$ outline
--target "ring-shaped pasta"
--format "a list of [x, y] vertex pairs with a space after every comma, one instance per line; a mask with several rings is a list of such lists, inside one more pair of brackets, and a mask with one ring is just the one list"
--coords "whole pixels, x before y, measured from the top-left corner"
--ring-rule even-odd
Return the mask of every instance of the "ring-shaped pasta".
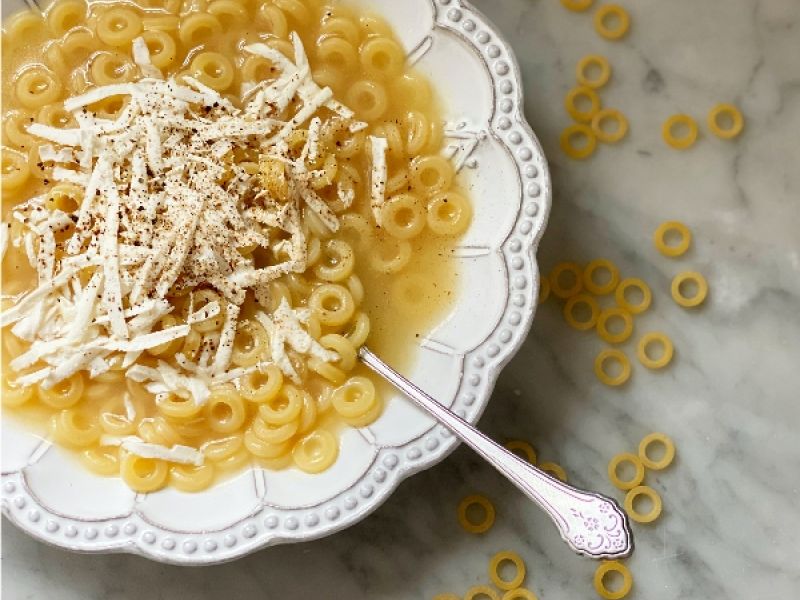
[[301, 391], [291, 385], [285, 385], [275, 397], [259, 404], [258, 409], [260, 418], [264, 420], [265, 423], [277, 425], [282, 425], [296, 420], [300, 415], [303, 405], [303, 397]]
[[100, 47], [100, 42], [92, 31], [84, 26], [70, 31], [65, 34], [58, 43], [59, 48], [62, 59], [70, 65], [75, 65], [84, 61], [94, 52]]
[[221, 386], [212, 390], [206, 405], [206, 420], [209, 428], [218, 433], [232, 433], [240, 429], [247, 415], [244, 403], [240, 395], [233, 387]]
[[[612, 293], [616, 288], [619, 282], [619, 270], [614, 263], [605, 259], [597, 259], [588, 263], [583, 271], [583, 285], [586, 290], [595, 295], [604, 295]], [[595, 277], [595, 273], [603, 270], [608, 273], [608, 280], [604, 283], [596, 281]]]
[[38, 109], [57, 101], [61, 95], [62, 87], [60, 80], [53, 72], [43, 66], [35, 65], [25, 69], [16, 76], [13, 87], [16, 98], [23, 106], [29, 109]]
[[26, 403], [32, 398], [34, 390], [34, 386], [25, 386], [19, 385], [13, 380], [9, 378], [8, 369], [4, 368], [2, 374], [0, 374], [0, 400], [3, 406], [14, 407], [20, 406]]
[[[609, 386], [616, 387], [621, 385], [629, 380], [631, 373], [631, 365], [629, 360], [625, 354], [621, 351], [616, 349], [605, 349], [599, 353], [594, 362], [594, 370], [597, 377], [601, 382]], [[619, 375], [613, 376], [606, 371], [606, 366], [608, 362], [616, 362], [620, 367]]]
[[61, 0], [52, 4], [46, 12], [46, 21], [51, 34], [55, 37], [60, 37], [75, 27], [85, 22], [87, 13], [87, 6], [85, 0]]
[[[553, 294], [560, 299], [566, 299], [579, 293], [583, 288], [583, 272], [581, 268], [577, 263], [571, 262], [562, 262], [554, 266], [549, 277], [550, 287]], [[573, 282], [571, 286], [567, 286], [563, 285], [562, 278], [563, 274], [571, 274], [573, 278]]]
[[275, 5], [291, 17], [297, 25], [304, 26], [308, 25], [311, 18], [311, 14], [309, 10], [301, 0], [273, 0]]
[[513, 440], [506, 443], [504, 447], [526, 461], [535, 466], [537, 460], [537, 456], [533, 447], [527, 442], [520, 440]]
[[156, 406], [161, 413], [167, 417], [175, 419], [187, 419], [193, 417], [199, 413], [203, 406], [196, 403], [191, 396], [184, 397], [174, 393], [159, 394], [156, 398]]
[[[563, 315], [568, 324], [576, 330], [583, 331], [594, 328], [598, 320], [600, 309], [599, 305], [593, 297], [587, 294], [576, 294], [568, 298], [563, 309]], [[580, 320], [576, 317], [575, 310], [578, 305], [586, 305], [589, 309], [589, 316], [587, 320]]]
[[9, 143], [16, 147], [24, 149], [35, 142], [35, 138], [27, 132], [27, 127], [30, 125], [32, 117], [31, 113], [24, 110], [14, 109], [5, 113], [3, 117], [3, 129], [4, 139]]
[[[503, 590], [512, 590], [521, 586], [524, 581], [526, 572], [525, 564], [521, 557], [515, 552], [511, 551], [501, 551], [493, 556], [490, 561], [488, 571], [491, 579], [495, 586]], [[515, 573], [513, 579], [509, 580], [504, 579], [500, 573], [500, 565], [504, 562], [512, 562], [515, 568]]]
[[[654, 234], [654, 244], [660, 253], [669, 257], [678, 257], [686, 253], [691, 244], [692, 238], [692, 234], [685, 224], [677, 221], [670, 221], [660, 224]], [[680, 237], [679, 242], [674, 245], [667, 244], [666, 237], [670, 232], [676, 232]]]
[[406, 152], [410, 155], [419, 155], [426, 147], [430, 138], [430, 122], [427, 116], [421, 112], [416, 110], [412, 110], [407, 112], [403, 120], [403, 124], [406, 134]]
[[5, 192], [10, 192], [18, 190], [26, 183], [31, 174], [28, 156], [18, 151], [9, 148], [3, 147], [0, 159], [0, 172], [2, 175], [2, 190]]
[[[665, 433], [655, 432], [644, 437], [639, 444], [638, 453], [639, 458], [646, 467], [653, 470], [660, 470], [664, 469], [670, 465], [674, 459], [675, 455], [675, 447], [674, 443]], [[653, 444], [660, 444], [664, 446], [664, 455], [659, 459], [654, 459], [647, 453]]]
[[[600, 98], [596, 91], [589, 87], [583, 86], [579, 86], [570, 90], [565, 97], [565, 108], [568, 114], [576, 121], [586, 123], [590, 123], [601, 107]], [[578, 108], [577, 103], [580, 98], [584, 98], [588, 100], [589, 104], [589, 110], [583, 111]]]
[[[115, 52], [99, 52], [92, 56], [89, 71], [90, 77], [93, 83], [99, 86], [112, 84], [125, 83], [133, 80], [135, 71], [135, 67], [128, 57], [121, 53]], [[123, 97], [118, 97], [121, 102]]]
[[336, 327], [342, 326], [351, 319], [355, 311], [355, 303], [348, 289], [338, 284], [323, 284], [316, 287], [311, 293], [308, 299], [308, 305], [321, 324], [325, 326]]
[[280, 425], [265, 422], [262, 418], [258, 417], [252, 420], [251, 428], [254, 434], [264, 441], [271, 444], [280, 444], [286, 442], [297, 433], [300, 427], [300, 421], [296, 420]]
[[225, 458], [215, 462], [215, 467], [218, 472], [233, 472], [241, 470], [245, 465], [251, 462], [253, 455], [242, 443], [242, 447]]
[[359, 306], [363, 302], [365, 295], [365, 290], [360, 278], [354, 273], [349, 276], [346, 283], [356, 306]]
[[256, 11], [255, 20], [261, 30], [262, 28], [265, 33], [270, 33], [280, 39], [288, 38], [289, 28], [288, 22], [284, 13], [280, 8], [268, 2], [262, 2]]
[[355, 316], [351, 325], [345, 334], [345, 337], [352, 343], [354, 347], [359, 348], [366, 343], [370, 330], [370, 321], [368, 316], [363, 312], [358, 312]]
[[568, 478], [565, 470], [561, 466], [556, 463], [552, 462], [543, 462], [538, 465], [538, 468], [542, 471], [554, 477], [563, 482], [567, 482]]
[[168, 464], [161, 460], [140, 457], [123, 450], [120, 454], [120, 475], [124, 482], [133, 490], [140, 493], [149, 493], [161, 489], [167, 482], [169, 471]]
[[[179, 338], [158, 345], [148, 349], [147, 353], [153, 356], [159, 356], [167, 358], [174, 355], [184, 342]], [[153, 332], [160, 331], [183, 324], [174, 314], [167, 314], [157, 321], [153, 328]]]
[[346, 99], [348, 106], [356, 112], [364, 121], [374, 121], [383, 116], [388, 108], [389, 100], [385, 89], [381, 84], [368, 80], [361, 80], [352, 84], [348, 90]]
[[320, 41], [315, 50], [317, 59], [329, 67], [340, 71], [351, 72], [358, 68], [358, 54], [355, 46], [345, 39], [337, 37], [329, 37]]
[[[194, 310], [197, 311], [212, 303], [217, 303], [220, 307], [220, 312], [215, 317], [194, 323], [191, 327], [201, 333], [208, 333], [220, 330], [224, 323], [225, 317], [225, 308], [226, 304], [218, 293], [211, 289], [202, 289], [193, 293], [194, 303]], [[188, 318], [188, 315], [183, 316]]]
[[551, 287], [549, 279], [546, 277], [540, 277], [539, 283], [538, 304], [542, 304], [548, 300], [551, 294]]
[[[630, 518], [639, 523], [650, 523], [657, 519], [661, 514], [663, 505], [660, 495], [651, 487], [642, 485], [629, 490], [624, 501], [624, 507]], [[651, 510], [645, 514], [637, 511], [634, 506], [636, 499], [641, 496], [644, 496], [650, 499], [652, 506]]]
[[538, 600], [537, 596], [532, 592], [525, 588], [521, 588], [513, 589], [508, 591], [502, 596], [501, 600]]
[[200, 52], [194, 57], [190, 65], [190, 70], [195, 78], [205, 85], [219, 92], [222, 92], [228, 89], [234, 81], [235, 73], [235, 69], [233, 64], [227, 57], [219, 52]]
[[162, 416], [157, 416], [143, 418], [137, 425], [137, 435], [146, 442], [170, 446], [178, 444], [183, 441], [180, 435], [173, 425]]
[[[724, 139], [731, 139], [739, 135], [743, 129], [744, 125], [744, 119], [740, 110], [733, 105], [721, 103], [715, 106], [709, 113], [707, 120], [708, 126], [712, 133], [718, 137]], [[724, 129], [719, 120], [722, 116], [727, 116], [731, 121], [730, 127]]]
[[89, 470], [98, 475], [108, 477], [115, 476], [119, 476], [120, 472], [119, 447], [115, 446], [107, 446], [102, 445], [82, 450], [79, 454], [81, 461]]
[[388, 199], [381, 209], [381, 225], [384, 229], [390, 235], [399, 239], [410, 239], [420, 234], [426, 225], [426, 214], [418, 197], [412, 194], [398, 194]]
[[50, 430], [54, 440], [61, 444], [72, 447], [87, 447], [97, 442], [102, 432], [95, 416], [77, 409], [65, 409], [52, 415], [50, 421]]
[[[671, 362], [674, 352], [674, 348], [672, 342], [668, 336], [662, 332], [651, 332], [644, 335], [639, 341], [637, 348], [637, 355], [641, 363], [646, 367], [652, 369], [661, 369]], [[656, 343], [662, 347], [662, 353], [660, 357], [656, 358], [652, 358], [649, 353], [649, 348]]]
[[244, 82], [260, 82], [270, 78], [275, 70], [273, 63], [269, 60], [263, 57], [255, 55], [250, 55], [244, 61], [241, 68], [241, 77]]
[[34, 39], [40, 38], [46, 34], [46, 23], [40, 10], [23, 10], [5, 19], [3, 23], [3, 44], [16, 42], [21, 43], [26, 43]]
[[178, 32], [179, 38], [183, 45], [190, 48], [198, 46], [219, 37], [223, 32], [222, 26], [220, 22], [217, 18], [210, 14], [202, 12], [196, 12], [190, 14], [181, 20]]
[[267, 334], [262, 325], [254, 319], [244, 319], [239, 321], [234, 338], [231, 356], [231, 362], [235, 365], [241, 367], [250, 367], [255, 365], [264, 360], [269, 350], [269, 343]]
[[428, 228], [438, 235], [449, 236], [461, 235], [468, 227], [472, 219], [472, 204], [462, 195], [451, 190], [432, 197], [428, 202], [427, 215]]
[[125, 46], [133, 41], [142, 32], [143, 28], [142, 18], [132, 9], [116, 6], [105, 11], [99, 16], [96, 26], [96, 32], [101, 41], [108, 45], [118, 47]]
[[214, 480], [215, 470], [213, 464], [207, 462], [201, 465], [176, 464], [169, 467], [169, 484], [173, 487], [184, 492], [198, 492], [208, 488]]
[[[615, 299], [618, 306], [635, 315], [644, 312], [650, 307], [652, 300], [652, 293], [648, 285], [642, 280], [638, 278], [626, 278], [620, 282], [615, 291]], [[628, 300], [627, 291], [632, 288], [639, 290], [642, 296], [641, 301], [635, 304]]]
[[[665, 142], [674, 149], [683, 150], [692, 146], [695, 142], [698, 135], [698, 128], [696, 122], [691, 116], [684, 114], [677, 114], [669, 117], [662, 125], [662, 136]], [[677, 126], [682, 126], [686, 128], [685, 134], [680, 137], [676, 136], [674, 129]]]
[[[135, 416], [133, 420], [129, 418], [127, 407], [123, 399], [109, 390], [104, 397], [109, 398], [101, 407], [99, 414], [99, 423], [104, 432], [110, 435], [121, 436], [132, 435], [136, 431]], [[134, 405], [134, 413], [137, 411], [133, 400], [127, 392], [128, 402]], [[86, 393], [87, 399], [91, 399], [90, 396], [91, 386]], [[107, 388], [115, 389], [116, 385], [109, 383]]]
[[[622, 6], [615, 4], [606, 4], [600, 6], [595, 13], [594, 18], [594, 23], [595, 29], [599, 35], [608, 40], [617, 40], [621, 38], [628, 32], [630, 25], [630, 17], [628, 13]], [[609, 19], [616, 20], [616, 23], [609, 23]]]
[[59, 409], [63, 409], [71, 407], [78, 403], [83, 395], [85, 387], [85, 379], [82, 372], [78, 371], [71, 376], [49, 388], [44, 388], [41, 383], [37, 385], [37, 394], [40, 401], [53, 408]]
[[177, 48], [176, 43], [172, 35], [165, 31], [153, 30], [143, 32], [142, 36], [149, 51], [152, 64], [157, 68], [161, 69], [165, 69], [175, 64], [177, 57]]
[[594, 0], [561, 0], [561, 4], [566, 8], [574, 12], [582, 12], [588, 10], [593, 4]]
[[[628, 130], [628, 122], [623, 113], [616, 109], [612, 108], [604, 108], [595, 113], [591, 120], [591, 127], [596, 137], [600, 142], [607, 143], [615, 143], [624, 138]], [[616, 123], [616, 128], [609, 132], [603, 125], [607, 120]]]
[[204, 457], [216, 463], [226, 459], [238, 452], [242, 448], [243, 442], [243, 437], [241, 433], [237, 433], [226, 437], [212, 440], [205, 443], [201, 448]]
[[409, 174], [412, 188], [423, 197], [428, 198], [449, 189], [453, 181], [455, 174], [454, 168], [451, 162], [442, 156], [436, 155], [428, 155], [424, 156], [418, 156], [411, 161]]
[[327, 430], [316, 430], [299, 439], [295, 444], [292, 450], [292, 457], [295, 465], [304, 472], [313, 474], [326, 470], [336, 461], [339, 453], [339, 446], [336, 437]]
[[[604, 86], [609, 80], [611, 76], [611, 68], [608, 59], [599, 55], [587, 55], [578, 62], [576, 69], [576, 79], [581, 86], [594, 89], [598, 89]], [[588, 72], [593, 66], [600, 70], [597, 77], [593, 78], [589, 76]]]
[[400, 45], [392, 39], [380, 36], [376, 36], [365, 41], [360, 47], [359, 56], [362, 67], [369, 76], [387, 80], [392, 79], [401, 73], [406, 60], [406, 54]]
[[343, 422], [354, 428], [360, 428], [365, 427], [373, 423], [379, 418], [383, 410], [383, 402], [380, 396], [377, 394], [375, 403], [369, 411], [360, 416], [351, 418], [340, 417]]
[[77, 124], [72, 114], [64, 109], [63, 104], [56, 103], [42, 107], [37, 114], [37, 121], [51, 127], [60, 128], [69, 128], [76, 127]]
[[329, 282], [340, 282], [351, 276], [355, 267], [355, 255], [351, 246], [345, 241], [338, 239], [329, 239], [324, 243], [321, 260], [313, 267], [314, 274], [320, 279]]
[[[671, 294], [674, 301], [681, 306], [688, 308], [697, 307], [705, 301], [708, 293], [708, 284], [705, 278], [699, 272], [682, 272], [674, 277], [671, 287]], [[682, 286], [688, 282], [694, 283], [697, 288], [696, 293], [692, 296], [686, 296], [682, 290]]]
[[[614, 486], [621, 490], [629, 490], [640, 485], [644, 478], [645, 474], [644, 465], [638, 456], [630, 453], [621, 453], [614, 456], [609, 463], [607, 469], [609, 478]], [[634, 466], [634, 474], [631, 479], [625, 480], [620, 477], [618, 472], [620, 465], [628, 463]]]
[[245, 432], [243, 437], [245, 449], [251, 454], [259, 458], [270, 459], [277, 458], [288, 453], [291, 449], [292, 445], [290, 440], [275, 444], [267, 442], [258, 436], [252, 428], [248, 428]]
[[[597, 143], [597, 139], [592, 129], [588, 125], [578, 123], [567, 127], [562, 132], [560, 138], [560, 146], [563, 152], [572, 159], [581, 160], [588, 158], [594, 153]], [[581, 146], [575, 144], [575, 138], [585, 140]]]
[[[495, 508], [489, 499], [481, 495], [471, 495], [463, 499], [459, 504], [457, 511], [458, 520], [463, 529], [468, 532], [477, 534], [486, 532], [491, 528], [495, 520]], [[483, 511], [483, 516], [480, 521], [471, 521], [468, 515], [470, 508], [475, 506], [480, 507]]]
[[[625, 597], [630, 591], [633, 584], [633, 580], [630, 571], [623, 564], [618, 561], [603, 561], [597, 568], [594, 575], [594, 586], [598, 595], [607, 600], [619, 600]], [[623, 580], [622, 586], [618, 590], [614, 591], [610, 590], [606, 585], [605, 580], [606, 575], [611, 572], [619, 573]]]
[[345, 39], [354, 47], [359, 44], [361, 33], [357, 25], [350, 18], [342, 16], [327, 18], [320, 26], [320, 36], [338, 36]]
[[247, 23], [250, 18], [246, 9], [239, 0], [214, 0], [208, 5], [207, 12], [217, 18], [225, 32], [235, 27], [241, 26]]
[[[599, 335], [604, 341], [615, 344], [625, 342], [632, 334], [634, 327], [633, 318], [630, 312], [623, 308], [617, 307], [610, 307], [601, 311], [597, 321], [597, 331]], [[621, 319], [623, 323], [623, 328], [614, 334], [609, 328], [609, 323], [615, 319]]]
[[392, 238], [381, 241], [377, 243], [369, 257], [369, 263], [372, 268], [380, 273], [389, 274], [396, 273], [404, 269], [411, 259], [412, 251], [411, 244], [406, 240], [402, 240]]
[[311, 357], [306, 360], [306, 365], [308, 369], [316, 373], [328, 381], [335, 385], [340, 385], [348, 378], [344, 371], [330, 363], [322, 360], [316, 357]]
[[484, 585], [479, 585], [468, 588], [463, 600], [483, 600], [479, 597], [484, 596], [490, 600], [500, 600], [498, 593], [491, 587]]
[[339, 334], [327, 334], [319, 339], [320, 344], [324, 347], [337, 353], [339, 358], [337, 366], [345, 371], [350, 371], [355, 367], [357, 359], [357, 350], [353, 343], [345, 337]]
[[347, 380], [347, 382], [335, 389], [332, 395], [331, 400], [333, 406], [337, 413], [346, 418], [351, 419], [357, 418], [362, 416], [371, 410], [377, 401], [378, 397], [374, 384], [370, 379], [362, 376], [355, 376]]

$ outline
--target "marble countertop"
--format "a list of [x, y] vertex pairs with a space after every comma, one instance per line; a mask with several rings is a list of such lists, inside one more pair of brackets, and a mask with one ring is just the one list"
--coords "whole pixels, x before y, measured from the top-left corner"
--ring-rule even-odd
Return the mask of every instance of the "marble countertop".
[[[475, 0], [512, 42], [524, 71], [527, 115], [550, 157], [555, 191], [552, 219], [539, 255], [545, 273], [558, 261], [606, 257], [616, 262], [625, 274], [644, 278], [654, 289], [654, 307], [637, 322], [638, 331], [662, 330], [672, 335], [677, 351], [672, 365], [662, 372], [650, 372], [635, 363], [632, 381], [622, 390], [603, 387], [592, 374], [593, 358], [603, 346], [597, 336], [570, 331], [553, 301], [542, 306], [523, 349], [502, 375], [480, 427], [497, 439], [523, 438], [532, 441], [542, 459], [562, 463], [573, 483], [622, 497], [608, 482], [605, 465], [614, 453], [632, 450], [649, 431], [664, 430], [677, 442], [678, 456], [673, 467], [646, 480], [664, 496], [664, 515], [652, 526], [635, 526], [637, 552], [628, 563], [636, 582], [630, 597], [649, 600], [739, 598], [766, 600], [796, 597], [800, 584], [800, 510], [800, 310], [800, 4], [795, 0], [644, 0], [624, 2], [632, 17], [631, 33], [621, 42], [605, 42], [593, 32], [591, 15], [567, 12], [557, 0]], [[42, 545], [3, 523], [3, 597], [70, 600], [141, 598], [379, 598], [383, 600], [427, 598], [444, 591], [463, 594], [470, 585], [487, 582], [487, 560], [500, 549], [519, 551], [528, 564], [528, 585], [543, 600], [591, 598], [594, 563], [571, 554], [546, 517], [466, 449], [461, 447], [444, 463], [406, 482], [378, 512], [353, 528], [322, 541], [266, 550], [230, 564], [194, 569], [160, 565], [137, 557], [76, 555]], [[574, 81], [574, 64], [588, 52], [608, 56], [615, 72], [601, 99], [628, 114], [632, 131], [622, 144], [602, 147], [588, 162], [572, 162], [559, 151], [558, 135], [568, 123], [561, 100]], [[454, 519], [457, 502], [469, 493], [483, 493], [494, 500], [498, 516], [492, 531], [480, 537], [464, 533]], [[687, 268], [706, 274], [712, 290], [703, 309], [687, 313], [668, 298], [671, 276]], [[688, 255], [675, 261], [658, 255], [651, 243], [652, 230], [667, 219], [683, 219], [694, 231], [694, 246]], [[746, 116], [746, 131], [735, 143], [715, 139], [704, 128], [705, 115], [718, 101], [738, 104]], [[689, 152], [667, 149], [659, 136], [662, 121], [677, 111], [689, 113], [701, 122], [701, 138]]]

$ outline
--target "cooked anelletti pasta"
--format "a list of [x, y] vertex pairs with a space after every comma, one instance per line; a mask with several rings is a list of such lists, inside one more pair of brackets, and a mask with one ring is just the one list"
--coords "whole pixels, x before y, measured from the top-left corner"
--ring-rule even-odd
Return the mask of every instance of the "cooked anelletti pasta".
[[457, 281], [451, 255], [472, 217], [471, 204], [459, 186], [455, 166], [443, 155], [444, 127], [432, 85], [406, 63], [406, 50], [384, 19], [347, 4], [325, 0], [213, 0], [198, 2], [175, 0], [54, 0], [43, 16], [28, 11], [5, 20], [2, 65], [4, 96], [2, 168], [4, 246], [3, 293], [17, 296], [0, 311], [3, 352], [2, 388], [3, 418], [25, 416], [49, 428], [52, 441], [75, 453], [92, 474], [119, 478], [138, 493], [153, 493], [167, 486], [186, 493], [202, 492], [227, 474], [244, 469], [296, 469], [313, 475], [348, 457], [338, 455], [341, 428], [368, 426], [381, 416], [385, 402], [357, 355], [365, 343], [399, 369], [407, 368], [419, 341], [451, 305]]

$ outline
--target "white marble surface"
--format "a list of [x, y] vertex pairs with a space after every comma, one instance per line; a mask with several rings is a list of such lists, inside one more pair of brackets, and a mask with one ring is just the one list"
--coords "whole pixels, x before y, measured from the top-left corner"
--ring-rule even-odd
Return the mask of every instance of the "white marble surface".
[[[495, 438], [530, 438], [543, 459], [560, 461], [577, 484], [614, 494], [605, 474], [607, 460], [616, 452], [633, 449], [644, 433], [663, 429], [676, 440], [679, 455], [672, 469], [647, 479], [664, 497], [665, 513], [654, 526], [637, 526], [637, 553], [628, 563], [636, 578], [632, 597], [647, 600], [739, 598], [766, 600], [796, 597], [800, 586], [800, 436], [800, 84], [800, 4], [795, 0], [643, 0], [625, 3], [632, 16], [631, 34], [620, 43], [605, 42], [593, 32], [590, 15], [566, 12], [556, 0], [478, 0], [474, 3], [494, 20], [515, 46], [526, 79], [527, 113], [550, 158], [556, 191], [552, 219], [540, 256], [544, 270], [563, 259], [585, 261], [602, 255], [617, 262], [626, 274], [644, 277], [656, 291], [653, 309], [637, 322], [638, 332], [661, 328], [674, 338], [677, 354], [671, 368], [660, 374], [636, 366], [631, 383], [621, 391], [605, 388], [592, 376], [592, 359], [603, 346], [597, 337], [568, 330], [555, 303], [543, 305], [524, 349], [504, 373], [480, 426]], [[546, 517], [463, 448], [443, 464], [408, 481], [375, 515], [356, 527], [320, 542], [266, 550], [231, 564], [197, 569], [162, 566], [134, 556], [79, 556], [39, 544], [3, 523], [3, 598], [103, 599], [142, 598], [428, 598], [444, 590], [462, 594], [469, 586], [487, 581], [486, 562], [496, 550], [516, 549], [528, 562], [528, 584], [542, 600], [592, 598], [593, 562], [573, 556], [558, 538]], [[631, 132], [624, 144], [600, 149], [587, 163], [571, 162], [558, 150], [558, 133], [569, 123], [562, 107], [563, 94], [574, 84], [574, 65], [582, 55], [596, 52], [610, 57], [614, 80], [602, 94], [604, 104], [622, 109], [630, 118]], [[686, 153], [669, 150], [660, 139], [660, 124], [670, 113], [688, 112], [702, 121], [712, 105], [729, 100], [742, 107], [747, 119], [746, 132], [736, 143], [716, 140], [702, 128], [699, 143]], [[455, 507], [462, 495], [485, 492], [497, 505], [498, 521], [486, 536], [469, 536], [456, 525]], [[672, 275], [689, 267], [707, 274], [712, 291], [704, 309], [689, 313], [673, 304], [667, 292]], [[696, 234], [692, 251], [679, 261], [662, 258], [651, 246], [651, 233], [662, 220], [682, 218]]]

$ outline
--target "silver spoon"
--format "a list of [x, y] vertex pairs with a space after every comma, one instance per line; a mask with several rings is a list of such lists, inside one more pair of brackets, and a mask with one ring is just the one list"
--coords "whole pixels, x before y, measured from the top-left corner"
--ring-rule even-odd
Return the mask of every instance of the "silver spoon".
[[363, 363], [385, 379], [451, 431], [508, 479], [550, 516], [564, 540], [576, 553], [597, 559], [610, 559], [626, 557], [632, 553], [634, 548], [632, 533], [627, 515], [614, 500], [597, 493], [580, 490], [547, 474], [496, 443], [392, 369], [366, 347], [360, 347], [359, 356]]

